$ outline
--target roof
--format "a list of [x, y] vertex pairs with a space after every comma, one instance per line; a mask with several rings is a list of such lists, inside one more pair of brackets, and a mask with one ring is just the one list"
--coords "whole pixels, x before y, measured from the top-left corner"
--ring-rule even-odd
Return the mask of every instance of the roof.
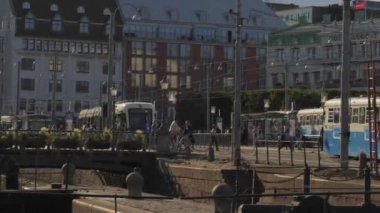
[[[108, 20], [109, 16], [103, 14], [103, 10], [107, 8], [111, 11], [114, 11], [117, 6], [116, 0], [36, 0], [9, 0], [11, 6], [12, 12], [16, 17], [16, 36], [27, 36], [50, 37], [71, 39], [106, 40], [108, 37], [105, 32], [105, 24]], [[83, 15], [84, 14], [78, 13], [78, 6], [84, 7], [85, 16], [86, 15], [90, 22], [88, 34], [79, 34], [79, 22]], [[62, 33], [53, 33], [51, 30], [51, 21], [56, 14], [61, 15], [64, 21]], [[35, 30], [24, 30], [24, 18], [28, 12], [32, 12], [35, 17]], [[117, 13], [116, 18], [117, 26], [116, 39], [121, 39], [122, 31], [122, 20], [119, 13]], [[28, 1], [30, 5], [30, 9], [23, 8], [23, 3]], [[58, 7], [58, 11], [52, 11], [51, 6], [55, 3]]]

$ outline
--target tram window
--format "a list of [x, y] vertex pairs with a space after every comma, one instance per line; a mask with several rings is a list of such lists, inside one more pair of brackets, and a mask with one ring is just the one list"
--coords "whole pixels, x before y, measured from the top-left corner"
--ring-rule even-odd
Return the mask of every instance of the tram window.
[[310, 117], [308, 116], [306, 116], [306, 120], [305, 125], [310, 125]]
[[333, 114], [333, 109], [328, 109], [327, 115], [327, 119], [328, 123], [332, 123], [333, 121], [333, 116], [334, 112]]
[[365, 123], [365, 107], [360, 107], [359, 110], [359, 123], [361, 123], [361, 124]]
[[340, 121], [340, 109], [338, 108], [334, 108], [334, 116], [333, 114], [334, 123], [339, 123]]
[[359, 123], [359, 109], [357, 108], [353, 108], [352, 110], [351, 123]]
[[318, 124], [317, 116], [315, 115], [313, 115], [313, 122], [315, 125], [319, 125]]

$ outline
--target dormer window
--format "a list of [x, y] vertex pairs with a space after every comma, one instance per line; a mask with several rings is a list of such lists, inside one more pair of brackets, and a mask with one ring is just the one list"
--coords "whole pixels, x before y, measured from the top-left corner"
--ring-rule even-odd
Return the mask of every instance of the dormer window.
[[83, 17], [82, 15], [82, 17], [79, 24], [79, 32], [82, 34], [88, 34], [89, 32], [89, 21], [88, 17], [84, 15]]
[[207, 12], [202, 10], [198, 11], [196, 11], [196, 14], [195, 12], [196, 17], [199, 22], [207, 22]]
[[63, 22], [62, 16], [58, 14], [56, 14], [53, 19], [52, 24], [52, 31], [55, 32], [62, 32], [62, 28]]
[[84, 14], [85, 12], [85, 10], [83, 6], [78, 6], [77, 9], [77, 13], [80, 14]]
[[27, 10], [31, 9], [30, 4], [30, 3], [26, 1], [22, 3], [22, 8], [26, 10]]
[[53, 12], [58, 12], [59, 9], [57, 4], [51, 4], [50, 7], [50, 11]]
[[26, 30], [35, 30], [35, 17], [32, 12], [28, 12], [25, 17], [24, 24], [25, 31]]

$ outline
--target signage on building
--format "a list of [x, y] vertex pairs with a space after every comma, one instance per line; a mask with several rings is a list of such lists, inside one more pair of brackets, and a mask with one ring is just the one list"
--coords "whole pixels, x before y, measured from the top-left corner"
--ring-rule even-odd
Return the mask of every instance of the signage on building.
[[357, 0], [359, 1], [354, 1], [352, 6], [354, 11], [366, 10], [370, 9], [371, 10], [380, 10], [380, 0], [373, 0], [369, 1], [365, 0]]

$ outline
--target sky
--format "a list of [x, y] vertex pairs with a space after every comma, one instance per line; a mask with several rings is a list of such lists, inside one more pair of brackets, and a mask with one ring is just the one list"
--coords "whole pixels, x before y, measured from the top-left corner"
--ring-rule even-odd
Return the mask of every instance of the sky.
[[309, 6], [326, 6], [330, 4], [338, 4], [342, 5], [343, 0], [266, 0], [267, 2], [276, 3], [292, 3], [298, 5], [302, 7]]

